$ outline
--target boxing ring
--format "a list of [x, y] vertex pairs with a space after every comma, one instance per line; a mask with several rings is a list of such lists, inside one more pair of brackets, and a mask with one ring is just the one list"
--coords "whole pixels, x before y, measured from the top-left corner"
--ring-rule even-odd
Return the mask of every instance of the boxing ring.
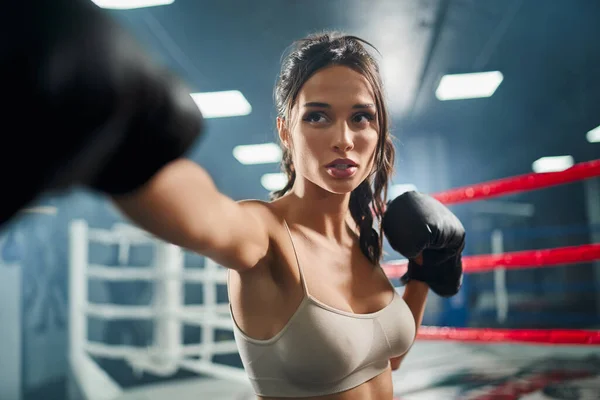
[[[252, 399], [252, 391], [242, 368], [215, 362], [215, 355], [237, 354], [233, 338], [222, 340], [217, 337], [216, 330], [232, 330], [227, 301], [218, 302], [218, 286], [226, 284], [226, 270], [205, 258], [204, 268], [186, 268], [182, 249], [156, 239], [139, 230], [118, 224], [109, 231], [89, 228], [84, 221], [76, 220], [70, 226], [70, 364], [74, 380], [87, 400], [163, 399], [170, 397], [180, 399]], [[600, 399], [600, 310], [596, 310], [593, 329], [512, 329], [421, 326], [416, 341], [399, 371], [393, 373], [396, 399], [575, 399]], [[493, 254], [463, 256], [464, 274], [494, 273], [493, 293], [498, 323], [505, 321], [509, 308], [506, 271], [549, 268], [594, 262], [596, 291], [600, 281], [600, 243], [502, 253], [501, 236], [492, 235]], [[528, 174], [454, 189], [433, 196], [448, 205], [486, 200], [600, 177], [600, 159], [579, 164], [560, 172]], [[152, 345], [145, 347], [108, 344], [88, 339], [88, 317], [109, 320], [128, 319], [153, 321]], [[152, 304], [143, 306], [96, 304], [89, 301], [87, 288], [90, 280], [107, 281], [148, 281], [153, 285]], [[123, 360], [136, 371], [167, 377], [183, 370], [198, 374], [201, 378], [163, 383], [125, 390], [93, 360], [95, 356]], [[117, 267], [90, 263], [88, 249], [92, 242], [117, 246], [121, 266]], [[139, 244], [153, 245], [155, 255], [152, 265], [144, 268], [127, 266], [129, 248]], [[197, 305], [184, 304], [185, 283], [203, 284], [202, 303]], [[196, 344], [184, 344], [181, 338], [184, 325], [200, 326], [201, 334]], [[406, 260], [400, 260], [383, 265], [389, 279], [398, 279], [406, 269]], [[596, 195], [600, 205], [600, 187]]]
[[[185, 269], [182, 249], [154, 238], [142, 231], [125, 225], [117, 225], [111, 230], [90, 229], [84, 220], [72, 221], [70, 229], [70, 324], [69, 328], [70, 362], [73, 374], [86, 399], [116, 399], [124, 393], [114, 380], [93, 361], [92, 356], [125, 360], [132, 368], [140, 373], [146, 372], [158, 376], [169, 376], [182, 369], [227, 380], [248, 383], [245, 373], [242, 369], [214, 363], [212, 357], [219, 354], [237, 353], [234, 339], [216, 341], [215, 329], [232, 330], [228, 303], [217, 303], [217, 285], [226, 283], [226, 270], [217, 266], [211, 259], [206, 259], [204, 268], [195, 270]], [[94, 317], [106, 320], [130, 319], [154, 321], [153, 345], [145, 348], [119, 345], [115, 346], [87, 340], [87, 317]], [[87, 290], [89, 280], [116, 281], [134, 281], [145, 280], [153, 283], [154, 289], [152, 304], [147, 306], [134, 306], [107, 304], [96, 304], [89, 302]], [[154, 262], [150, 267], [117, 267], [89, 264], [87, 248], [92, 242], [118, 246], [120, 265], [127, 263], [129, 248], [136, 245], [152, 245], [155, 251]], [[184, 283], [203, 283], [203, 301], [201, 305], [184, 305], [183, 296]], [[198, 344], [185, 345], [181, 343], [183, 324], [200, 326], [202, 333]]]

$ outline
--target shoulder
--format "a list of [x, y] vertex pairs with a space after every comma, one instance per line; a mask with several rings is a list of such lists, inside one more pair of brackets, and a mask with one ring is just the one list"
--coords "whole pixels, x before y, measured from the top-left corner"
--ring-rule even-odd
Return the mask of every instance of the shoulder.
[[271, 252], [281, 247], [282, 240], [289, 236], [285, 227], [285, 217], [287, 214], [287, 203], [283, 199], [279, 199], [272, 201], [253, 200], [243, 200], [236, 202], [241, 206], [252, 216], [255, 222], [263, 225], [268, 232], [271, 244], [270, 249]]
[[242, 200], [237, 202], [245, 211], [260, 219], [262, 222], [269, 223], [274, 222], [274, 220], [278, 219], [277, 215], [275, 212], [274, 207], [272, 207], [271, 203], [265, 201], [259, 200], [249, 199], [251, 200]]
[[271, 239], [272, 240], [279, 237], [284, 228], [284, 224], [283, 211], [278, 203], [279, 202], [272, 202], [250, 199], [252, 200], [242, 200], [237, 202], [244, 210], [252, 216], [255, 223], [262, 224], [267, 230]]
[[281, 258], [281, 245], [282, 239], [286, 234], [284, 220], [280, 213], [281, 211], [271, 202], [252, 199], [247, 200], [236, 201], [244, 210], [249, 219], [245, 223], [261, 225], [261, 228], [266, 230], [269, 242], [267, 254], [254, 268], [249, 269], [240, 274], [240, 278], [247, 277], [245, 278], [253, 280], [259, 277], [273, 276], [274, 269], [278, 268]]
[[238, 204], [246, 209], [250, 211], [261, 212], [265, 212], [270, 209], [270, 203], [265, 201], [253, 199], [245, 199], [247, 200], [243, 200], [237, 201]]

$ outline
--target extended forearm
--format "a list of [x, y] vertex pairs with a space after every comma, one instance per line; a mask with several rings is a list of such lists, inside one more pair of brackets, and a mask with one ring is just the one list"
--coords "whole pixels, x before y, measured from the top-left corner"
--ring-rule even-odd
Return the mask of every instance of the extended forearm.
[[207, 256], [226, 268], [243, 269], [253, 266], [264, 257], [268, 248], [269, 238], [266, 226], [256, 213], [241, 205], [219, 192], [208, 173], [201, 167], [192, 161], [181, 159], [173, 162], [162, 169], [143, 187], [131, 194], [113, 198], [117, 205], [132, 222], [163, 240]]
[[117, 196], [113, 198], [116, 204], [132, 222], [161, 239], [169, 242], [195, 251], [202, 250], [202, 243], [204, 238], [208, 238], [210, 234], [210, 228], [218, 224], [222, 214], [215, 209], [218, 205], [217, 198], [221, 196], [209, 175], [199, 165], [188, 160], [180, 159], [166, 166], [153, 177], [150, 182], [134, 193], [123, 196]]

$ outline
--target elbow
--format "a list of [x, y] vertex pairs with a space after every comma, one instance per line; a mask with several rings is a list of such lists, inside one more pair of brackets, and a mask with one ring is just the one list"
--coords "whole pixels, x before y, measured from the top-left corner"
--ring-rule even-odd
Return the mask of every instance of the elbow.
[[399, 369], [402, 361], [403, 356], [399, 356], [401, 357], [398, 357], [390, 359], [390, 366], [392, 371], [395, 371]]

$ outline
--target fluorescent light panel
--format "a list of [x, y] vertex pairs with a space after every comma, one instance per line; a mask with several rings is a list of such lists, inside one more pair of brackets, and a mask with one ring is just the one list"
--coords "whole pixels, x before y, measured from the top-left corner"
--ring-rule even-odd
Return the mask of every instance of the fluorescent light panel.
[[594, 129], [590, 131], [586, 134], [586, 138], [589, 143], [599, 143], [600, 141], [600, 126], [599, 126]]
[[500, 84], [503, 80], [503, 74], [498, 71], [447, 75], [443, 76], [436, 91], [436, 96], [440, 101], [479, 98], [489, 97], [492, 96]]
[[29, 207], [21, 209], [20, 212], [26, 213], [41, 214], [52, 215], [56, 215], [58, 211], [57, 207], [53, 206], [35, 206], [33, 207]]
[[282, 189], [287, 183], [287, 176], [283, 173], [270, 173], [264, 174], [261, 178], [261, 184], [266, 190], [270, 191], [274, 191]]
[[533, 162], [532, 167], [533, 171], [537, 173], [556, 172], [566, 170], [574, 165], [574, 158], [569, 155], [564, 156], [559, 156], [543, 157]]
[[95, 4], [102, 8], [111, 9], [120, 9], [120, 10], [141, 8], [159, 6], [167, 5], [172, 4], [175, 0], [92, 0]]
[[282, 152], [281, 147], [274, 143], [263, 143], [265, 144], [246, 145], [242, 145], [234, 147], [233, 152], [234, 157], [242, 164], [247, 165], [259, 164], [276, 163], [280, 162], [282, 158]]
[[198, 106], [205, 118], [217, 118], [238, 116], [242, 116], [250, 114], [252, 110], [252, 107], [241, 92], [236, 90], [232, 90], [230, 91], [198, 93], [192, 93], [191, 96]]

